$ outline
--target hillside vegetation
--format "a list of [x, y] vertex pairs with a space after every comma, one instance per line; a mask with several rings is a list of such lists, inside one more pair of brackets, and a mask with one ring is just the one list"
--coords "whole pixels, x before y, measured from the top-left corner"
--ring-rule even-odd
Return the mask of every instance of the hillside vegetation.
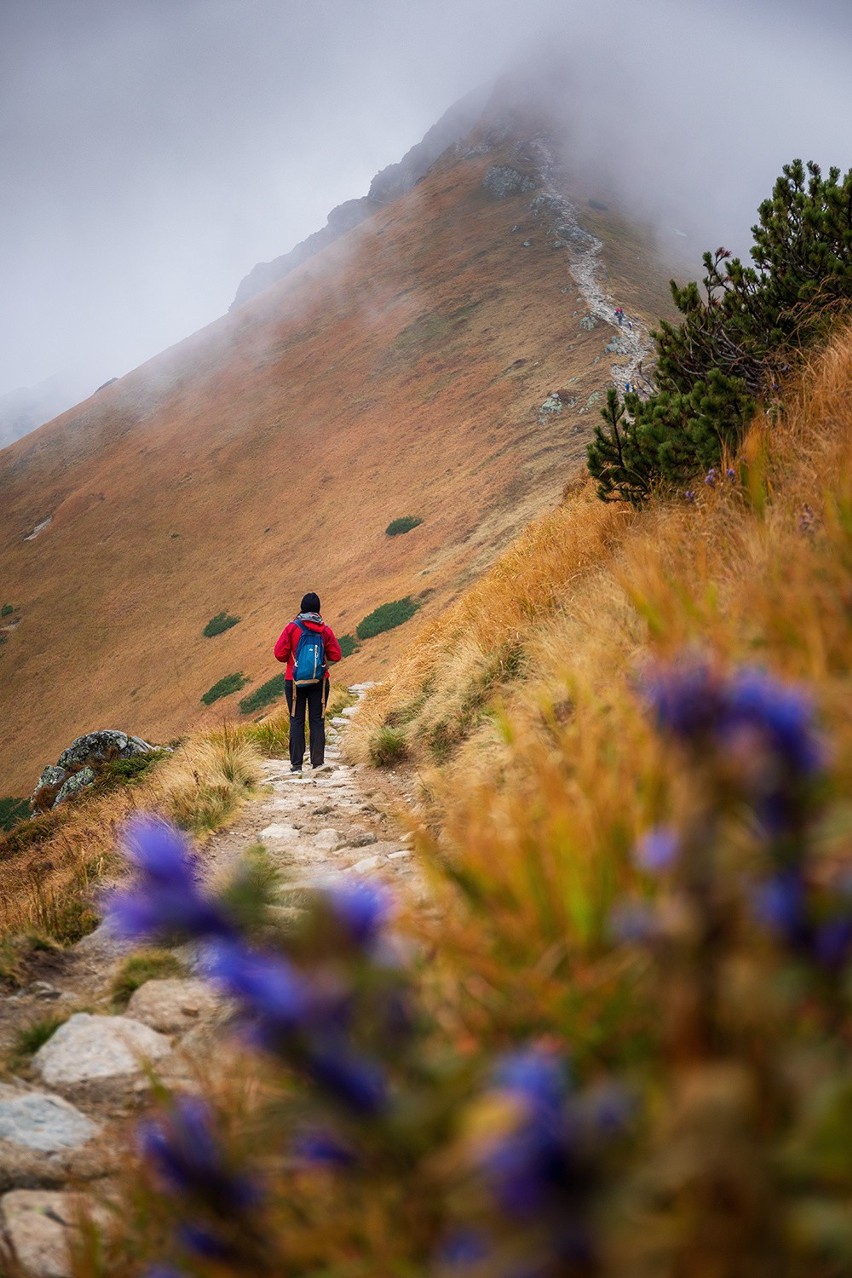
[[386, 935], [389, 902], [369, 883], [321, 891], [293, 931], [236, 934], [223, 898], [199, 908], [182, 843], [151, 833], [151, 867], [123, 906], [133, 918], [144, 900], [147, 939], [175, 915], [174, 893], [162, 894], [163, 857], [201, 924], [187, 933], [210, 942], [217, 979], [253, 1018], [265, 1055], [258, 1082], [207, 1084], [203, 1100], [167, 1102], [143, 1134], [147, 1171], [131, 1170], [133, 1221], [106, 1251], [91, 1239], [80, 1251], [78, 1275], [136, 1275], [140, 1259], [201, 1275], [211, 1254], [232, 1274], [539, 1275], [543, 1278], [843, 1278], [852, 1264], [848, 1015], [852, 967], [850, 606], [852, 559], [852, 329], [844, 330], [789, 388], [776, 416], [755, 418], [739, 452], [694, 503], [656, 499], [643, 511], [597, 503], [591, 482], [579, 484], [414, 644], [389, 681], [371, 693], [348, 738], [363, 758], [391, 731], [423, 781], [423, 814], [411, 819], [438, 909], [403, 903], [397, 924], [420, 942], [399, 952]]

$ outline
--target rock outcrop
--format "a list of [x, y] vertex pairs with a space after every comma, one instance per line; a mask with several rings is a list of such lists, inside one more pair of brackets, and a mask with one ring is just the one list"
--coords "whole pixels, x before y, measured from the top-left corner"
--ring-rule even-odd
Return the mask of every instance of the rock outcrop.
[[57, 806], [83, 789], [95, 783], [103, 766], [116, 759], [128, 759], [153, 752], [158, 748], [135, 736], [116, 730], [101, 730], [78, 737], [60, 756], [56, 764], [50, 764], [45, 767], [29, 800], [31, 809], [35, 811], [44, 811]]

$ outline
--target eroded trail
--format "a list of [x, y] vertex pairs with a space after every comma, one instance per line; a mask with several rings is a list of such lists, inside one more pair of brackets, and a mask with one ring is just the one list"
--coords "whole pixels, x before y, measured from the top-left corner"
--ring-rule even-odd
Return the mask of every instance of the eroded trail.
[[[110, 1197], [125, 1152], [133, 1141], [134, 1121], [151, 1087], [144, 1062], [152, 1062], [159, 1076], [175, 1090], [197, 1089], [198, 1070], [239, 1068], [239, 1047], [228, 1024], [229, 1010], [204, 979], [193, 946], [176, 951], [191, 970], [187, 977], [149, 980], [134, 992], [124, 1012], [117, 1015], [111, 999], [113, 981], [128, 949], [102, 927], [56, 961], [46, 976], [6, 999], [1, 1028], [7, 1049], [18, 1032], [50, 1013], [65, 1021], [30, 1061], [7, 1067], [0, 1090], [0, 1217], [4, 1244], [28, 1278], [61, 1278], [70, 1273], [69, 1239], [75, 1218], [75, 1193], [83, 1192], [90, 1205]], [[248, 848], [259, 843], [282, 878], [278, 908], [284, 923], [299, 910], [306, 891], [348, 877], [381, 879], [397, 891], [425, 900], [408, 839], [390, 814], [378, 781], [368, 769], [345, 762], [341, 742], [356, 705], [329, 723], [325, 769], [292, 775], [287, 759], [265, 762], [263, 792], [245, 805], [234, 825], [203, 846], [203, 873], [213, 884], [228, 877]]]

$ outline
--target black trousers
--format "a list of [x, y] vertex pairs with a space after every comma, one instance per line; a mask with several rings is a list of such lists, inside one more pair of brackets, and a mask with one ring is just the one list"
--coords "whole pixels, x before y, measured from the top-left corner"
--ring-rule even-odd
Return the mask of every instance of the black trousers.
[[330, 680], [325, 678], [318, 683], [294, 689], [293, 680], [287, 680], [285, 684], [285, 694], [290, 716], [290, 729], [289, 750], [291, 767], [302, 768], [306, 745], [305, 736], [306, 712], [310, 728], [310, 758], [312, 766], [319, 767], [324, 763], [325, 737], [324, 712], [330, 689]]

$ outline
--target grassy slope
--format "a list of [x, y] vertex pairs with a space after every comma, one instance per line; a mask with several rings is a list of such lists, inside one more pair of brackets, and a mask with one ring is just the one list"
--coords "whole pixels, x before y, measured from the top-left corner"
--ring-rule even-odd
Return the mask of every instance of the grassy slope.
[[[20, 621], [0, 650], [0, 793], [27, 793], [42, 766], [81, 732], [114, 725], [160, 741], [236, 712], [236, 696], [204, 711], [198, 697], [222, 676], [241, 670], [257, 685], [277, 673], [270, 646], [306, 588], [318, 589], [334, 629], [344, 634], [379, 603], [410, 594], [423, 598], [423, 612], [408, 627], [373, 640], [344, 666], [347, 679], [379, 677], [419, 625], [441, 612], [533, 516], [554, 503], [568, 477], [579, 469], [595, 412], [568, 411], [542, 428], [536, 410], [550, 391], [576, 376], [580, 403], [606, 383], [605, 330], [585, 334], [566, 254], [552, 249], [528, 212], [528, 196], [490, 203], [479, 188], [483, 170], [502, 157], [494, 153], [441, 166], [413, 191], [263, 295], [163, 354], [0, 455], [0, 576], [3, 597], [20, 606]], [[222, 608], [242, 616], [242, 623], [213, 640], [201, 637], [203, 625]], [[400, 539], [383, 535], [389, 520], [409, 512], [425, 521]], [[662, 273], [648, 280], [646, 315], [655, 315], [661, 302]], [[638, 233], [632, 258], [646, 268], [648, 254]], [[49, 514], [53, 522], [33, 541], [23, 540]]]
[[647, 661], [694, 651], [722, 664], [759, 665], [811, 688], [831, 740], [836, 793], [848, 794], [852, 761], [852, 700], [848, 616], [852, 543], [852, 330], [845, 331], [816, 363], [773, 426], [759, 418], [747, 440], [737, 482], [702, 490], [698, 503], [659, 501], [642, 513], [595, 501], [589, 483], [533, 524], [441, 623], [423, 633], [387, 683], [370, 694], [356, 726], [358, 753], [367, 758], [371, 742], [388, 724], [403, 735], [410, 759], [417, 763], [448, 849], [456, 848], [489, 910], [489, 928], [504, 928], [531, 963], [547, 937], [560, 944], [571, 930], [572, 884], [584, 879], [601, 910], [615, 886], [613, 853], [625, 855], [639, 833], [667, 815], [670, 796], [655, 737], [641, 712], [631, 681]]

